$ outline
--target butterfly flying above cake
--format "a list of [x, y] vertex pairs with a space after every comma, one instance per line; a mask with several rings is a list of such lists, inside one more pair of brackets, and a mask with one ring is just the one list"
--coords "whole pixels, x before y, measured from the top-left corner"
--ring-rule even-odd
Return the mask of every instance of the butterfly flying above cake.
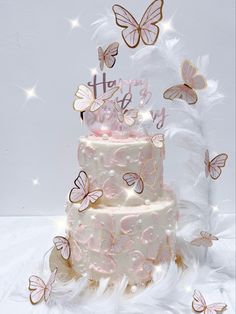
[[195, 239], [190, 242], [193, 245], [198, 246], [211, 247], [213, 245], [213, 241], [215, 241], [220, 240], [217, 237], [207, 232], [203, 231], [200, 232], [200, 237], [199, 237]]
[[84, 111], [88, 110], [92, 112], [96, 111], [102, 107], [106, 102], [107, 100], [111, 99], [114, 94], [119, 90], [119, 87], [114, 87], [108, 90], [103, 94], [99, 97], [95, 98], [93, 91], [86, 85], [80, 85], [75, 95], [76, 95], [77, 99], [74, 102], [73, 106], [76, 111], [84, 112]]
[[227, 304], [223, 303], [215, 303], [208, 305], [206, 303], [205, 299], [201, 293], [197, 290], [194, 291], [192, 306], [193, 310], [198, 313], [211, 314], [215, 314], [222, 313], [222, 311], [226, 310], [227, 306]]
[[144, 189], [144, 184], [142, 179], [141, 176], [136, 173], [130, 172], [123, 174], [123, 179], [127, 184], [129, 186], [133, 186], [134, 190], [137, 194], [142, 194], [142, 193]]
[[52, 287], [55, 281], [56, 275], [58, 270], [59, 269], [55, 268], [46, 284], [45, 283], [42, 279], [37, 276], [34, 276], [34, 275], [29, 278], [29, 290], [31, 291], [30, 294], [30, 300], [32, 304], [36, 304], [42, 301], [43, 297], [46, 303], [47, 302], [50, 296], [52, 289]]
[[70, 247], [69, 241], [64, 237], [60, 236], [56, 236], [55, 238], [54, 236], [53, 242], [57, 250], [60, 251], [62, 257], [66, 260], [68, 260], [70, 257], [71, 252]]
[[90, 191], [89, 180], [89, 179], [85, 171], [80, 171], [78, 177], [74, 180], [75, 187], [71, 189], [69, 196], [69, 198], [70, 202], [75, 203], [81, 202], [80, 203], [79, 212], [81, 212], [85, 210], [89, 207], [90, 203], [95, 203], [98, 199], [102, 197], [103, 193], [103, 191], [102, 190], [98, 190]]
[[114, 105], [117, 112], [117, 116], [120, 123], [124, 123], [129, 126], [133, 126], [135, 124], [136, 120], [138, 117], [138, 110], [132, 109], [123, 109], [116, 101]]
[[162, 14], [163, 0], [154, 0], [149, 6], [144, 13], [140, 23], [138, 23], [131, 13], [123, 7], [119, 5], [113, 5], [112, 9], [115, 15], [116, 24], [122, 28], [123, 28], [122, 32], [122, 36], [126, 44], [130, 48], [136, 48], [139, 44], [141, 39], [145, 45], [154, 45], [158, 38], [159, 32], [159, 28], [156, 24], [162, 19]]
[[198, 73], [198, 72], [197, 68], [193, 65], [192, 65], [190, 61], [186, 60], [185, 60], [182, 65], [181, 70], [182, 74], [182, 78], [184, 82], [183, 84], [176, 85], [169, 88], [164, 92], [163, 97], [166, 99], [172, 100], [177, 99], [181, 99], [185, 101], [190, 105], [192, 105], [196, 103], [198, 99], [198, 98], [197, 94], [195, 90], [201, 90], [207, 87], [207, 83], [204, 77]]
[[118, 42], [114, 42], [107, 47], [105, 51], [100, 46], [98, 49], [98, 58], [100, 62], [100, 68], [102, 72], [105, 64], [108, 67], [106, 68], [111, 68], [115, 65], [116, 61], [115, 55], [116, 57], [118, 54], [119, 43]]
[[209, 151], [207, 150], [206, 149], [205, 156], [205, 162], [204, 160], [205, 166], [205, 173], [207, 178], [210, 175], [211, 178], [215, 180], [219, 178], [222, 172], [222, 168], [225, 167], [226, 163], [227, 158], [228, 160], [228, 155], [224, 153], [220, 154], [215, 157], [210, 161], [209, 155]]

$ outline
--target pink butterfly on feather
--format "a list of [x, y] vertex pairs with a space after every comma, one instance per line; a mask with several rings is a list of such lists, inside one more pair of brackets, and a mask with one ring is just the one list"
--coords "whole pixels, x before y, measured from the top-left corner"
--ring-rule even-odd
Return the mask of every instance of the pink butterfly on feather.
[[223, 313], [221, 312], [225, 310], [226, 310], [227, 306], [225, 303], [215, 303], [208, 305], [206, 303], [205, 299], [201, 293], [197, 290], [194, 291], [192, 306], [193, 310], [198, 313], [211, 314]]
[[145, 45], [154, 45], [158, 38], [159, 32], [159, 28], [156, 24], [162, 19], [162, 14], [163, 0], [154, 0], [149, 6], [144, 13], [140, 23], [137, 22], [130, 12], [129, 12], [123, 7], [119, 5], [113, 5], [113, 11], [115, 15], [116, 23], [119, 27], [123, 28], [122, 36], [127, 46], [133, 48], [139, 46], [140, 38]]
[[197, 246], [211, 247], [213, 245], [213, 241], [220, 240], [217, 237], [207, 232], [203, 231], [200, 232], [201, 237], [198, 238], [191, 241], [191, 244]]
[[116, 61], [115, 55], [116, 57], [118, 54], [119, 43], [117, 42], [113, 42], [115, 43], [110, 44], [104, 52], [101, 46], [98, 49], [98, 56], [100, 63], [100, 68], [102, 72], [104, 68], [104, 63], [108, 68], [112, 68], [115, 65]]
[[65, 238], [61, 236], [56, 236], [55, 238], [54, 236], [53, 242], [57, 250], [61, 252], [61, 256], [66, 260], [68, 260], [70, 257], [71, 252], [70, 247], [69, 241]]
[[222, 172], [222, 170], [221, 168], [225, 167], [226, 163], [227, 158], [228, 160], [228, 155], [224, 153], [220, 154], [215, 157], [210, 161], [209, 156], [209, 152], [210, 151], [206, 150], [205, 155], [205, 171], [206, 177], [211, 176], [211, 178], [215, 180], [219, 178]]
[[81, 212], [85, 210], [89, 207], [90, 203], [94, 203], [103, 195], [103, 191], [101, 190], [90, 191], [89, 183], [89, 179], [85, 171], [80, 171], [78, 176], [74, 182], [75, 186], [70, 192], [69, 196], [69, 200], [73, 203], [76, 203], [81, 202], [80, 206], [78, 210]]
[[186, 60], [185, 60], [182, 65], [181, 70], [182, 74], [182, 78], [184, 82], [184, 84], [177, 85], [169, 88], [164, 92], [164, 98], [167, 99], [172, 100], [177, 99], [181, 99], [185, 101], [190, 105], [192, 105], [196, 103], [198, 99], [198, 98], [197, 94], [195, 90], [199, 90], [203, 89], [207, 87], [207, 84], [205, 79], [202, 75], [198, 74], [198, 70], [197, 69], [190, 61]]
[[30, 294], [30, 300], [32, 304], [36, 304], [39, 303], [44, 297], [45, 302], [47, 302], [50, 296], [52, 289], [53, 284], [54, 284], [58, 268], [55, 268], [50, 277], [47, 283], [47, 284], [40, 278], [38, 276], [34, 276], [34, 275], [29, 278], [29, 290], [31, 291]]

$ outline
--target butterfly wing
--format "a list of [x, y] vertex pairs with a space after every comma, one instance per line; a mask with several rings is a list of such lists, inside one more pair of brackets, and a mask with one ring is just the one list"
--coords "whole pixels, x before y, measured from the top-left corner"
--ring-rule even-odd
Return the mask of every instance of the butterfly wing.
[[30, 300], [32, 304], [36, 304], [40, 302], [42, 299], [44, 295], [46, 286], [43, 280], [37, 276], [34, 276], [34, 275], [29, 278], [29, 290], [31, 290], [30, 295]]
[[207, 178], [209, 175], [209, 150], [207, 149], [205, 153], [205, 161], [204, 159], [205, 167], [205, 174]]
[[83, 200], [79, 209], [77, 209], [81, 212], [85, 210], [89, 207], [90, 202], [93, 203], [95, 203], [103, 194], [102, 190], [95, 190], [97, 191], [90, 192]]
[[80, 85], [79, 88], [75, 94], [77, 98], [74, 102], [73, 106], [76, 111], [78, 111], [82, 112], [89, 108], [94, 101], [95, 101], [93, 93], [89, 87], [85, 85]]
[[134, 184], [134, 190], [137, 194], [141, 194], [143, 192], [144, 188], [144, 184], [142, 179], [139, 175], [135, 173], [130, 172], [123, 175], [123, 178], [126, 182], [128, 186], [133, 186]]
[[211, 247], [213, 244], [211, 240], [206, 238], [201, 238], [203, 237], [195, 239], [190, 242], [193, 245], [198, 246]]
[[182, 84], [181, 85], [177, 85], [169, 88], [164, 92], [163, 97], [166, 99], [172, 100], [177, 99], [181, 99], [185, 101], [190, 105], [192, 105], [196, 103], [198, 99], [196, 92], [193, 89], [186, 85]]
[[162, 18], [162, 13], [163, 1], [161, 0], [155, 0], [155, 1], [151, 3], [145, 12], [142, 18], [140, 23], [141, 35], [142, 41], [143, 41], [145, 45], [153, 45], [157, 41], [159, 33], [159, 27], [155, 24], [158, 23]]
[[115, 64], [116, 60], [115, 56], [119, 55], [118, 54], [119, 43], [117, 42], [113, 42], [115, 43], [110, 44], [106, 50], [105, 49], [104, 58], [105, 63], [108, 68], [112, 68]]
[[105, 93], [100, 96], [91, 104], [90, 111], [93, 112], [98, 110], [106, 101], [107, 100], [111, 98], [112, 98], [112, 97], [119, 89], [119, 87], [114, 87], [110, 89]]
[[112, 254], [119, 254], [124, 252], [130, 249], [131, 245], [132, 245], [132, 241], [131, 241], [129, 236], [125, 235], [120, 235], [118, 239], [116, 239], [111, 248], [109, 253]]
[[208, 305], [205, 311], [205, 314], [218, 314], [216, 313], [221, 312], [226, 309], [227, 305], [224, 303], [213, 303], [215, 304]]
[[60, 251], [62, 256], [65, 260], [68, 260], [70, 256], [71, 250], [70, 252], [70, 248], [69, 241], [65, 238], [61, 236], [58, 236], [54, 237], [53, 241], [56, 248], [56, 249]]
[[185, 84], [194, 89], [199, 89], [197, 90], [203, 89], [207, 86], [206, 82], [203, 76], [196, 73], [198, 72], [197, 68], [188, 60], [185, 60], [182, 65], [182, 70], [181, 68], [182, 73], [182, 77], [184, 81]]
[[226, 161], [228, 159], [228, 155], [224, 153], [222, 154], [220, 154], [211, 160], [209, 164], [209, 171], [211, 178], [215, 180], [218, 179], [222, 172], [222, 170], [221, 168], [225, 167]]
[[151, 139], [151, 140], [155, 147], [156, 146], [158, 148], [162, 148], [164, 145], [164, 135], [162, 134], [158, 134], [154, 135]]
[[87, 194], [88, 194], [89, 188], [89, 182], [87, 174], [83, 171], [80, 171], [78, 176], [74, 182], [74, 183], [76, 187], [71, 190], [69, 196], [69, 200], [73, 203], [75, 203], [79, 202], [84, 199]]
[[[123, 116], [123, 119], [126, 125], [131, 126], [133, 126], [138, 116], [138, 110], [131, 109], [126, 111], [125, 112]], [[118, 118], [119, 120], [119, 116], [118, 114]]]
[[138, 46], [140, 39], [140, 29], [139, 25], [133, 16], [123, 7], [119, 5], [113, 5], [112, 9], [115, 15], [116, 23], [119, 26], [123, 28], [122, 35], [123, 38], [127, 46], [131, 48], [134, 48]]
[[51, 293], [52, 289], [52, 285], [54, 284], [56, 276], [58, 269], [59, 268], [55, 268], [53, 272], [52, 272], [47, 284], [45, 288], [45, 291], [44, 296], [45, 302], [47, 302]]
[[206, 304], [205, 300], [203, 296], [200, 292], [201, 291], [195, 290], [194, 292], [192, 306], [194, 310], [195, 311], [200, 313], [204, 311], [206, 308]]
[[98, 49], [98, 58], [100, 62], [100, 67], [101, 71], [103, 71], [104, 65], [104, 58], [105, 58], [103, 49], [100, 47]]

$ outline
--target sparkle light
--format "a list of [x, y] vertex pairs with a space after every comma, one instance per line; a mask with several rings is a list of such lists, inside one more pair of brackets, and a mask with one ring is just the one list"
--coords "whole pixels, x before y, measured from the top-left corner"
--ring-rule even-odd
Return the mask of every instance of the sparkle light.
[[24, 92], [27, 100], [29, 100], [33, 98], [38, 98], [38, 95], [36, 93], [36, 85], [35, 85], [32, 87], [27, 89], [23, 89]]
[[98, 73], [96, 66], [95, 68], [92, 68], [90, 69], [91, 75], [97, 75]]
[[186, 285], [184, 288], [185, 291], [188, 292], [192, 292], [192, 287], [190, 285]]
[[136, 195], [135, 191], [131, 188], [132, 189], [126, 189], [127, 199], [128, 199], [135, 196]]
[[175, 30], [172, 24], [172, 18], [174, 17], [170, 18], [169, 20], [165, 20], [161, 22], [160, 23], [161, 29], [162, 27], [162, 32], [165, 33], [170, 32], [174, 32]]
[[39, 185], [39, 180], [40, 179], [36, 178], [32, 180], [33, 185], [35, 186]]
[[161, 265], [157, 265], [156, 267], [155, 265], [155, 272], [158, 273], [162, 272], [162, 270], [163, 270]]
[[53, 220], [53, 221], [57, 228], [57, 232], [64, 232], [67, 226], [66, 219], [63, 215], [62, 217], [57, 217], [54, 219]]
[[80, 27], [79, 19], [77, 18], [73, 19], [69, 19], [69, 23], [70, 23], [71, 30], [73, 30]]
[[219, 208], [218, 205], [212, 205], [211, 207], [214, 213], [215, 212], [219, 212]]
[[152, 117], [150, 111], [146, 110], [141, 110], [139, 113], [140, 118], [142, 122], [147, 121], [152, 119]]

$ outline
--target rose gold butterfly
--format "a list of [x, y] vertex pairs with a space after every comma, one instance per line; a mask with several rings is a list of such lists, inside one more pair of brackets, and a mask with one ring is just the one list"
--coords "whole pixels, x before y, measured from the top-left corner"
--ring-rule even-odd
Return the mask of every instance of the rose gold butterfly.
[[192, 306], [193, 310], [198, 313], [211, 314], [216, 314], [225, 310], [227, 306], [225, 303], [214, 303], [210, 305], [207, 305], [205, 300], [202, 294], [197, 290], [194, 291]]
[[98, 56], [100, 63], [100, 68], [102, 72], [104, 68], [104, 63], [108, 68], [112, 68], [115, 64], [116, 61], [115, 56], [119, 55], [118, 54], [118, 50], [119, 44], [118, 42], [113, 42], [115, 43], [110, 44], [104, 52], [101, 46], [98, 49]]
[[181, 71], [184, 84], [182, 84], [171, 87], [164, 92], [164, 98], [172, 100], [177, 99], [181, 99], [185, 101], [190, 105], [192, 105], [196, 103], [198, 99], [198, 98], [197, 94], [195, 90], [200, 90], [206, 88], [207, 84], [206, 81], [202, 75], [198, 74], [198, 72], [197, 68], [193, 65], [192, 65], [190, 61], [186, 60], [185, 60], [182, 65]]
[[79, 88], [75, 94], [77, 98], [74, 102], [73, 106], [76, 111], [84, 112], [84, 111], [88, 110], [92, 112], [96, 111], [102, 107], [106, 102], [109, 99], [118, 91], [119, 87], [114, 87], [108, 90], [107, 92], [96, 98], [95, 97], [93, 91], [86, 85], [80, 85]]
[[81, 212], [85, 210], [89, 207], [90, 203], [94, 203], [103, 195], [103, 191], [101, 190], [90, 191], [89, 186], [89, 180], [87, 175], [85, 171], [80, 171], [78, 176], [74, 182], [74, 183], [76, 187], [71, 190], [69, 195], [69, 199], [72, 203], [76, 203], [81, 202], [80, 206], [78, 210]]
[[127, 184], [128, 186], [132, 186], [134, 187], [134, 191], [138, 194], [142, 194], [142, 193], [144, 189], [144, 184], [143, 180], [140, 175], [136, 174], [138, 173], [128, 172], [123, 175], [123, 179]]
[[158, 134], [154, 135], [151, 139], [151, 140], [155, 147], [156, 146], [158, 148], [163, 148], [164, 146], [164, 135], [162, 134]]
[[39, 303], [44, 297], [45, 302], [47, 302], [50, 296], [52, 290], [52, 286], [55, 281], [55, 279], [57, 272], [57, 270], [59, 269], [55, 268], [50, 277], [46, 285], [43, 280], [37, 276], [34, 276], [34, 275], [29, 278], [29, 290], [31, 291], [30, 294], [30, 300], [32, 304], [36, 304]]
[[65, 238], [61, 236], [56, 236], [55, 238], [54, 236], [53, 242], [57, 250], [60, 251], [62, 257], [66, 260], [68, 260], [70, 257], [71, 252], [70, 247], [69, 241]]
[[220, 154], [215, 157], [210, 161], [209, 158], [209, 152], [210, 151], [206, 150], [205, 155], [205, 171], [206, 177], [211, 176], [211, 178], [215, 180], [219, 178], [222, 172], [222, 170], [221, 168], [225, 167], [226, 161], [228, 159], [228, 155], [224, 153]]
[[141, 38], [144, 45], [154, 45], [158, 38], [159, 32], [159, 28], [156, 24], [162, 19], [162, 14], [163, 0], [154, 0], [149, 6], [145, 12], [139, 24], [134, 17], [123, 7], [119, 5], [114, 5], [112, 9], [115, 15], [116, 20], [116, 24], [124, 29], [122, 32], [122, 36], [124, 40], [128, 47], [133, 48], [137, 47]]
[[117, 112], [117, 114], [119, 122], [124, 123], [129, 126], [133, 126], [134, 125], [136, 120], [138, 116], [138, 110], [132, 109], [123, 109], [116, 101], [114, 105]]
[[207, 232], [203, 231], [200, 232], [201, 237], [198, 238], [191, 241], [190, 243], [193, 245], [198, 246], [210, 247], [214, 244], [213, 243], [212, 241], [219, 240], [217, 237]]

